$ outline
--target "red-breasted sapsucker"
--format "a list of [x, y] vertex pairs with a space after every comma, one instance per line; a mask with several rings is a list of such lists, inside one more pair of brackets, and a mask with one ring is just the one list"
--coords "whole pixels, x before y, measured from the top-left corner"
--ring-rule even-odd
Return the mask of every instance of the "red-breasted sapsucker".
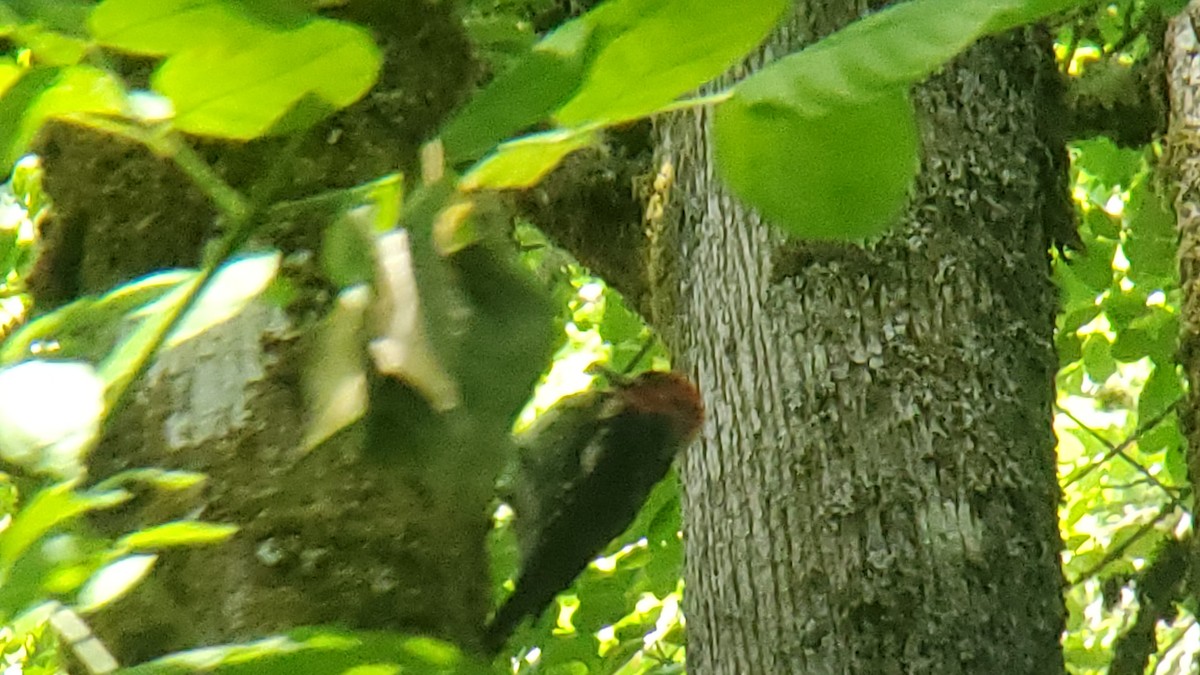
[[515, 514], [515, 525], [522, 562], [513, 593], [495, 614], [486, 631], [484, 646], [491, 653], [496, 653], [523, 619], [540, 614], [559, 592], [567, 588], [578, 574], [631, 524], [653, 487], [666, 475], [675, 456], [694, 439], [703, 421], [703, 407], [698, 391], [688, 379], [678, 373], [650, 371], [606, 389], [567, 397], [546, 412], [535, 426], [518, 437], [519, 464], [509, 500]]

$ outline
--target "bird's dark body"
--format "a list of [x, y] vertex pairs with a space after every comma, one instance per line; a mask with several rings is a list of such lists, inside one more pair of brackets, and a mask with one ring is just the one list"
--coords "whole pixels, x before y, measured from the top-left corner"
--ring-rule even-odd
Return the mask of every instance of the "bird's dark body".
[[496, 653], [523, 618], [539, 615], [607, 545], [631, 524], [653, 487], [665, 477], [676, 454], [693, 439], [704, 413], [694, 386], [677, 373], [650, 372], [607, 391], [591, 392], [566, 399], [546, 414], [544, 422], [523, 436], [521, 464], [512, 500], [523, 561], [514, 592], [496, 613], [485, 634], [485, 648]]

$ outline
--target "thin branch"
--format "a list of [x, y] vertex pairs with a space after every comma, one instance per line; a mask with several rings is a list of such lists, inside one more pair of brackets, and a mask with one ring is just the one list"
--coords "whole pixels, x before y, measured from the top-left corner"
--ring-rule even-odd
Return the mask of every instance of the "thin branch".
[[1056, 408], [1103, 445], [1110, 450], [1103, 458], [1084, 467], [1063, 481], [1063, 488], [1071, 485], [1084, 477], [1092, 471], [1104, 465], [1115, 456], [1120, 456], [1135, 466], [1146, 475], [1152, 478], [1161, 488], [1170, 493], [1170, 489], [1148, 473], [1141, 464], [1126, 455], [1125, 451], [1144, 435], [1155, 427], [1173, 413], [1179, 401], [1177, 400], [1170, 405], [1162, 412], [1145, 425], [1138, 428], [1118, 445], [1114, 445], [1082, 421], [1070, 411], [1057, 404]]
[[1109, 551], [1102, 559], [1084, 572], [1077, 576], [1075, 580], [1068, 583], [1069, 588], [1073, 588], [1094, 576], [1105, 567], [1122, 556], [1127, 549], [1147, 534], [1155, 529], [1159, 523], [1175, 511], [1164, 508], [1159, 509], [1158, 514], [1150, 521], [1146, 523], [1127, 539], [1123, 542]]

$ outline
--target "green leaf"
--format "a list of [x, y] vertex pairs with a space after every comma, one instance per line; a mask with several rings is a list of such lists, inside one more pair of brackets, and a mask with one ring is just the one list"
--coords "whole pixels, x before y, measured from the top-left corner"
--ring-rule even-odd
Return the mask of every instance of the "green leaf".
[[307, 94], [314, 94], [336, 108], [344, 107], [358, 100], [374, 83], [381, 61], [381, 55], [366, 30], [347, 24], [331, 21], [313, 21], [296, 30], [279, 33], [265, 33], [244, 44], [215, 45], [208, 49], [189, 50], [172, 56], [155, 74], [152, 81], [153, 88], [172, 99], [176, 109], [175, 127], [190, 133], [245, 140], [263, 135]]
[[28, 323], [7, 339], [0, 350], [0, 363], [11, 363], [28, 358], [36, 353], [38, 345], [43, 342], [54, 342], [58, 347], [58, 354], [71, 358], [98, 360], [104, 357], [117, 342], [118, 334], [128, 327], [123, 323], [127, 314], [159, 298], [183, 282], [195, 278], [195, 273], [187, 271], [169, 271], [152, 275], [119, 287], [99, 298], [91, 297], [82, 298]]
[[1178, 268], [1177, 263], [1178, 237], [1174, 212], [1166, 198], [1157, 191], [1155, 181], [1141, 182], [1130, 190], [1130, 197], [1126, 205], [1127, 236], [1121, 247], [1129, 262], [1128, 276], [1135, 283], [1159, 288], [1178, 284]]
[[120, 84], [112, 75], [92, 66], [79, 65], [66, 68], [50, 68], [38, 67], [26, 70], [21, 78], [6, 90], [0, 100], [0, 159], [4, 166], [11, 166], [27, 149], [29, 143], [43, 122], [48, 118], [86, 112], [118, 115], [123, 107], [123, 94]]
[[574, 126], [590, 123], [614, 123], [648, 115], [725, 71], [764, 39], [776, 24], [789, 3], [782, 0], [742, 0], [738, 3], [719, 0], [627, 0], [600, 6], [590, 15], [602, 37], [586, 78], [578, 93], [553, 115], [561, 126]]
[[748, 102], [737, 96], [717, 107], [714, 144], [719, 172], [734, 192], [769, 220], [800, 236], [822, 239], [856, 239], [881, 233], [903, 206], [917, 168], [918, 135], [913, 111], [904, 90], [897, 89], [863, 104], [846, 107], [819, 117], [807, 117], [785, 104]]
[[28, 143], [47, 119], [83, 113], [91, 113], [103, 115], [120, 115], [124, 110], [124, 90], [120, 80], [111, 73], [91, 65], [77, 65], [62, 69], [55, 79], [28, 109], [21, 124], [21, 131], [16, 143], [9, 150], [13, 162], [26, 151]]
[[78, 595], [78, 608], [82, 611], [89, 611], [97, 609], [114, 601], [127, 593], [150, 572], [157, 559], [157, 555], [131, 555], [122, 557], [98, 570], [81, 588]]
[[204, 545], [223, 542], [239, 531], [237, 526], [226, 524], [192, 521], [175, 521], [145, 529], [126, 535], [119, 540], [118, 546], [127, 550], [155, 550], [167, 547]]
[[532, 52], [471, 100], [440, 134], [452, 164], [478, 157], [514, 133], [552, 115], [561, 126], [607, 125], [648, 115], [725, 71], [767, 36], [788, 3], [783, 0], [744, 0], [738, 4], [717, 0], [620, 0], [606, 3], [553, 31], [534, 46]]
[[561, 26], [541, 40], [528, 55], [509, 71], [501, 75], [482, 91], [474, 96], [440, 133], [448, 160], [453, 164], [473, 159], [483, 154], [514, 133], [545, 118], [570, 97], [580, 84], [586, 67], [585, 48], [591, 36], [591, 28], [583, 19], [577, 19]]
[[1057, 266], [1062, 274], [1072, 277], [1080, 282], [1091, 291], [1091, 295], [1084, 293], [1070, 299], [1083, 303], [1094, 303], [1095, 296], [1109, 289], [1112, 284], [1114, 271], [1112, 265], [1118, 242], [1109, 238], [1098, 237], [1088, 241], [1087, 251], [1068, 251], [1067, 256], [1068, 264]]
[[212, 48], [223, 45], [248, 44], [260, 39], [274, 27], [289, 26], [293, 21], [270, 21], [271, 17], [252, 10], [252, 5], [224, 0], [105, 0], [94, 8], [88, 20], [88, 27], [95, 40], [102, 46], [132, 53], [153, 56], [164, 56], [195, 48]]
[[1160, 448], [1165, 452], [1163, 466], [1170, 479], [1169, 484], [1179, 486], [1189, 485], [1189, 473], [1186, 446], [1182, 435], [1179, 431], [1177, 422], [1167, 421], [1163, 423], [1175, 433], [1162, 432], [1161, 436], [1170, 436], [1169, 440], [1163, 441], [1157, 432], [1150, 442], [1155, 444], [1151, 447]]
[[1089, 379], [1098, 384], [1104, 383], [1116, 370], [1116, 363], [1112, 356], [1109, 341], [1104, 335], [1094, 333], [1087, 337], [1083, 345], [1083, 365]]
[[1115, 240], [1120, 237], [1120, 218], [1112, 216], [1101, 208], [1092, 207], [1083, 212], [1082, 231], [1089, 231], [1095, 236], [1100, 236]]
[[[449, 259], [470, 311], [466, 333], [457, 339], [461, 348], [449, 363], [462, 390], [464, 400], [470, 408], [477, 432], [496, 434], [500, 440], [507, 440], [516, 417], [529, 399], [540, 375], [550, 361], [561, 336], [554, 321], [555, 310], [544, 287], [534, 281], [528, 271], [516, 261], [512, 250], [490, 241], [481, 241], [455, 253]], [[495, 340], [498, 335], [506, 336], [504, 340]]]
[[1138, 419], [1144, 422], [1148, 422], [1175, 406], [1183, 395], [1183, 385], [1179, 374], [1174, 366], [1169, 367], [1156, 366], [1143, 387], [1138, 397]]
[[1143, 166], [1143, 153], [1139, 150], [1122, 148], [1106, 137], [1095, 138], [1075, 141], [1071, 143], [1076, 158], [1071, 169], [1089, 188], [1090, 202], [1097, 207], [1104, 207], [1115, 187], [1128, 187], [1130, 182]]
[[[211, 278], [200, 295], [173, 331], [165, 346], [178, 345], [215, 326], [230, 320], [241, 312], [264, 292], [275, 278], [281, 262], [281, 255], [275, 251], [242, 256], [225, 263]], [[132, 319], [137, 319], [155, 314], [159, 309], [158, 302], [145, 306], [132, 313]]]
[[493, 153], [475, 165], [459, 182], [462, 190], [494, 189], [521, 189], [534, 185], [566, 156], [578, 150], [595, 145], [599, 137], [594, 131], [556, 130], [522, 137], [502, 145]]
[[[279, 253], [269, 252], [245, 256], [227, 263], [215, 273], [163, 344], [165, 348], [177, 345], [210, 328], [234, 317], [268, 288], [280, 265]], [[179, 284], [153, 302], [145, 305], [130, 313], [127, 317], [138, 325], [101, 361], [99, 373], [109, 385], [108, 394], [110, 398], [120, 392], [137, 373], [141, 364], [145, 362], [160, 333], [166, 329], [201, 277], [192, 272], [188, 280]]]
[[452, 645], [429, 638], [382, 633], [339, 631], [331, 629], [306, 628], [293, 630], [286, 635], [243, 644], [203, 648], [171, 655], [121, 671], [123, 675], [179, 675], [202, 672], [223, 675], [291, 675], [295, 673], [310, 675], [340, 675], [353, 668], [392, 666], [393, 672], [416, 673], [423, 675], [489, 675], [492, 671], [484, 664], [463, 654]]
[[1148, 297], [1147, 292], [1135, 286], [1131, 288], [1122, 288], [1117, 292], [1110, 293], [1103, 299], [1101, 306], [1114, 330], [1119, 333], [1137, 321], [1144, 318], [1152, 311], [1146, 304]]
[[1154, 457], [1161, 454], [1164, 466], [1171, 479], [1170, 484], [1181, 486], [1187, 484], [1186, 461], [1186, 454], [1183, 450], [1184, 446], [1184, 439], [1179, 429], [1178, 418], [1171, 414], [1151, 429], [1144, 432], [1137, 440], [1137, 451], [1143, 457]]
[[1093, 0], [1023, 0], [1010, 9], [999, 12], [989, 23], [987, 29], [989, 33], [999, 33], [1026, 24], [1031, 23], [1048, 16], [1065, 12], [1078, 7], [1085, 7], [1094, 4]]
[[89, 44], [84, 40], [55, 31], [47, 30], [35, 25], [21, 27], [14, 37], [15, 41], [29, 49], [39, 65], [54, 66], [66, 66], [78, 63], [84, 58]]
[[23, 132], [23, 122], [27, 112], [37, 101], [40, 96], [52, 86], [62, 69], [53, 67], [39, 67], [25, 70], [19, 79], [6, 88], [0, 100], [0, 151], [3, 155], [0, 159], [6, 167], [11, 165], [19, 156], [29, 141], [29, 136]]
[[374, 255], [374, 229], [370, 221], [374, 211], [371, 207], [362, 206], [342, 214], [328, 225], [322, 238], [321, 253], [322, 268], [336, 286], [343, 289], [359, 284], [369, 282], [373, 277]]
[[878, 97], [892, 95], [896, 90], [920, 81], [983, 35], [990, 20], [1019, 4], [1016, 0], [996, 2], [953, 0], [910, 0], [873, 14], [799, 52], [783, 58], [765, 67], [735, 86], [735, 98], [747, 105], [765, 104], [786, 107], [801, 115], [814, 117], [828, 115], [850, 104], [866, 103]]
[[333, 308], [313, 329], [310, 347], [307, 351], [309, 360], [302, 372], [306, 410], [304, 447], [312, 449], [363, 416], [368, 406], [365, 353], [367, 340], [365, 318], [371, 292], [364, 286], [346, 289], [339, 294]]
[[3, 4], [14, 20], [26, 25], [41, 24], [52, 30], [69, 35], [81, 36], [91, 3], [84, 0], [7, 0]]
[[141, 483], [160, 490], [173, 491], [187, 490], [200, 486], [208, 479], [204, 473], [178, 470], [168, 470], [152, 468], [140, 468], [120, 472], [96, 484], [96, 489], [106, 490], [132, 483]]
[[74, 481], [67, 481], [46, 488], [36, 493], [26, 506], [18, 512], [9, 527], [0, 534], [0, 580], [7, 576], [13, 566], [27, 550], [50, 531], [88, 512], [110, 508], [130, 499], [130, 493], [119, 490], [76, 492]]
[[854, 239], [880, 233], [900, 208], [916, 170], [917, 130], [905, 91], [989, 31], [1003, 14], [1029, 7], [1016, 1], [913, 0], [879, 11], [804, 50], [770, 64], [734, 87], [733, 98], [718, 107], [715, 133], [718, 168], [736, 194], [773, 221], [798, 235], [814, 238]]

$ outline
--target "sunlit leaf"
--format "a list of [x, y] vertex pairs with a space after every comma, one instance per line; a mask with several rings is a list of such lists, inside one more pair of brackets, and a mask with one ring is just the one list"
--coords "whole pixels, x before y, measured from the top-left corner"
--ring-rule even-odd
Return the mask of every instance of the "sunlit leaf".
[[746, 0], [738, 4], [712, 0], [618, 0], [604, 4], [556, 29], [534, 46], [532, 52], [478, 95], [447, 125], [441, 136], [452, 163], [477, 157], [507, 137], [552, 115], [561, 126], [572, 127], [588, 124], [610, 124], [651, 114], [707, 81], [719, 75], [761, 41], [774, 26], [787, 3], [780, 0]]
[[[244, 256], [228, 263], [217, 270], [165, 342], [165, 348], [177, 345], [237, 315], [250, 303], [262, 295], [274, 278], [280, 262], [279, 254], [271, 252]], [[201, 279], [192, 272], [188, 281], [176, 285], [156, 300], [130, 313], [128, 318], [136, 325], [100, 364], [99, 373], [108, 384], [110, 398], [122, 390], [137, 373], [139, 367], [149, 356], [149, 351], [162, 332], [167, 329], [173, 316], [181, 309], [188, 295]]]
[[617, 122], [647, 115], [722, 73], [764, 39], [789, 4], [781, 0], [743, 0], [737, 3], [718, 0], [625, 0], [600, 6], [586, 20], [592, 20], [600, 37], [587, 76], [577, 94], [553, 115], [558, 124], [569, 127], [591, 122]]
[[272, 26], [247, 12], [236, 2], [228, 0], [104, 0], [92, 11], [88, 23], [90, 31], [99, 44], [114, 49], [152, 56], [161, 56], [195, 48], [210, 48], [221, 45], [253, 42], [272, 30]]
[[16, 515], [9, 527], [0, 534], [0, 579], [5, 576], [20, 557], [37, 541], [53, 529], [87, 512], [110, 508], [126, 501], [132, 495], [122, 490], [94, 491], [83, 492], [75, 491], [75, 482], [64, 482], [40, 490], [32, 498]]
[[79, 63], [86, 55], [88, 43], [82, 39], [51, 30], [47, 30], [35, 25], [22, 26], [15, 36], [16, 41], [29, 49], [36, 58], [39, 65], [56, 66], [67, 66]]
[[423, 675], [486, 675], [493, 672], [486, 664], [465, 655], [452, 645], [427, 638], [385, 633], [352, 632], [327, 629], [297, 629], [284, 636], [274, 637], [244, 644], [204, 648], [166, 656], [122, 671], [123, 675], [178, 675], [201, 672], [223, 675], [289, 675], [302, 672], [308, 675], [341, 675], [351, 669], [366, 666], [377, 668], [388, 666]]
[[718, 106], [715, 140], [719, 170], [735, 193], [775, 223], [798, 235], [814, 238], [854, 239], [881, 233], [901, 207], [915, 173], [918, 138], [906, 90], [994, 27], [1003, 14], [1030, 8], [1021, 2], [964, 2], [960, 0], [917, 0], [894, 5], [871, 15], [797, 53], [766, 66], [735, 86], [732, 99]]
[[80, 611], [88, 611], [99, 608], [121, 597], [129, 591], [150, 572], [157, 559], [157, 555], [129, 555], [121, 558], [98, 570], [79, 592], [77, 601]]
[[[226, 263], [213, 276], [199, 297], [171, 334], [167, 346], [179, 345], [214, 326], [234, 318], [264, 292], [277, 274], [281, 260], [280, 254], [271, 252], [244, 256]], [[153, 314], [156, 310], [152, 305], [133, 314], [135, 319], [144, 314]]]
[[110, 489], [133, 483], [147, 485], [162, 490], [175, 491], [192, 489], [201, 485], [207, 480], [207, 476], [202, 473], [178, 470], [168, 470], [152, 468], [140, 468], [121, 472], [105, 479], [96, 484], [97, 489]]
[[476, 158], [513, 134], [545, 118], [577, 89], [585, 72], [586, 60], [586, 47], [591, 36], [591, 28], [583, 19], [577, 19], [558, 28], [540, 41], [528, 55], [510, 70], [502, 74], [482, 91], [475, 95], [446, 126], [440, 135], [448, 158], [453, 163]]
[[1083, 346], [1083, 365], [1089, 379], [1096, 383], [1104, 383], [1116, 370], [1116, 364], [1111, 353], [1111, 344], [1105, 336], [1100, 334], [1091, 334], [1085, 340]]
[[85, 297], [32, 320], [7, 339], [0, 350], [0, 363], [11, 363], [25, 359], [39, 352], [45, 345], [53, 345], [56, 354], [67, 357], [99, 360], [113, 347], [121, 331], [126, 328], [124, 322], [128, 314], [159, 298], [183, 282], [196, 277], [192, 271], [169, 271], [152, 275], [121, 286], [98, 298]]
[[189, 133], [237, 139], [249, 139], [263, 135], [307, 94], [314, 94], [338, 109], [359, 99], [374, 83], [382, 58], [369, 34], [361, 28], [333, 21], [313, 21], [296, 30], [265, 34], [241, 44], [218, 45], [174, 54], [155, 74], [152, 81], [153, 88], [171, 99], [175, 106], [175, 126]]
[[493, 153], [477, 164], [461, 179], [460, 186], [465, 190], [527, 188], [537, 183], [566, 156], [578, 150], [594, 145], [598, 141], [597, 133], [589, 131], [569, 131], [558, 130], [526, 136], [502, 145]]
[[118, 546], [130, 550], [155, 550], [167, 547], [204, 545], [222, 542], [235, 534], [238, 530], [237, 526], [227, 524], [192, 521], [176, 521], [144, 529], [124, 536], [118, 542]]
[[1139, 419], [1149, 422], [1170, 409], [1179, 402], [1183, 394], [1183, 383], [1179, 374], [1173, 364], [1167, 367], [1156, 367], [1153, 371], [1143, 387], [1138, 399], [1138, 413]]
[[89, 364], [75, 362], [28, 361], [17, 365], [0, 369], [0, 454], [5, 460], [32, 470], [49, 473], [61, 477], [72, 477], [82, 473], [84, 453], [95, 442], [105, 411], [105, 383]]

